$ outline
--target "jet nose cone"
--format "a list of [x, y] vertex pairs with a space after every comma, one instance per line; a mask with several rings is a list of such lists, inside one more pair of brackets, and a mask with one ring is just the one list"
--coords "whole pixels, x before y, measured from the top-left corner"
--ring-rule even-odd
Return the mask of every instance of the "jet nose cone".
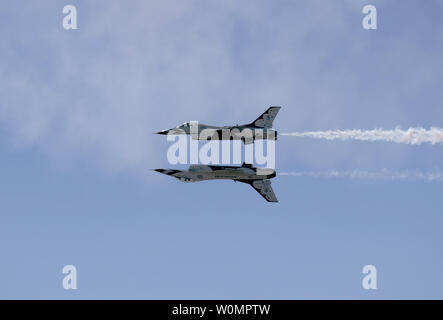
[[180, 172], [180, 170], [168, 169], [153, 169], [154, 171], [167, 175], [173, 175], [179, 172]]
[[169, 130], [162, 130], [158, 132], [155, 133], [157, 134], [164, 135], [168, 134]]

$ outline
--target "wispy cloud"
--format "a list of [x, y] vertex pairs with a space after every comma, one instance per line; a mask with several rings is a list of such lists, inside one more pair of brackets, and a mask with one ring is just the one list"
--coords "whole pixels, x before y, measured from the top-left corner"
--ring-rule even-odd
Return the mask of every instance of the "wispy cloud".
[[[77, 4], [79, 29], [67, 31], [62, 28], [62, 6], [57, 0], [33, 5], [18, 1], [2, 7], [1, 17], [9, 17], [6, 24], [0, 31], [0, 125], [16, 145], [38, 147], [52, 154], [68, 153], [67, 159], [86, 157], [112, 169], [143, 168], [152, 166], [153, 162], [166, 161], [166, 149], [157, 148], [152, 132], [191, 120], [209, 121], [217, 118], [214, 124], [221, 124], [225, 121], [252, 120], [271, 103], [277, 103], [288, 96], [292, 75], [275, 71], [290, 63], [294, 65], [293, 50], [283, 30], [290, 30], [292, 41], [303, 40], [308, 32], [327, 22], [329, 29], [342, 28], [343, 20], [327, 21], [332, 9], [340, 16], [340, 10], [332, 5], [319, 3], [293, 4], [297, 9], [311, 13], [294, 20], [285, 5], [262, 1], [247, 4], [231, 1], [204, 3], [197, 1], [132, 1], [124, 6], [118, 1], [81, 2]], [[310, 57], [310, 48], [299, 50], [299, 56]], [[262, 77], [274, 73], [272, 79]], [[274, 19], [268, 16], [272, 10]]]

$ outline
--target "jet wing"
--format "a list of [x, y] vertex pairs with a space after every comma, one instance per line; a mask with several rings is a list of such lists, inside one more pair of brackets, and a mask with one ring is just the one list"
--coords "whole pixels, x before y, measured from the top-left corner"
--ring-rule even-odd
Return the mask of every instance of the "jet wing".
[[269, 202], [278, 202], [278, 200], [273, 190], [271, 185], [271, 181], [268, 179], [260, 180], [262, 179], [258, 180], [234, 180], [241, 182], [249, 184], [263, 197]]

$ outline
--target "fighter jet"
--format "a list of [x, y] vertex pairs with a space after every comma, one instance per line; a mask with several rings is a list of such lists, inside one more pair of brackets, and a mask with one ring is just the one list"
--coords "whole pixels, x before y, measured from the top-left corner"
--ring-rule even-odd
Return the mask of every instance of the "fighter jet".
[[278, 202], [272, 188], [270, 179], [274, 178], [276, 175], [275, 169], [261, 168], [255, 168], [250, 164], [244, 163], [240, 166], [201, 165], [201, 164], [190, 165], [188, 170], [160, 169], [153, 169], [156, 171], [163, 174], [169, 175], [178, 179], [183, 182], [195, 182], [207, 180], [224, 179], [236, 181], [249, 184], [263, 197], [269, 202]]
[[156, 133], [163, 135], [169, 134], [174, 135], [183, 135], [181, 134], [191, 135], [192, 139], [199, 140], [217, 139], [220, 140], [240, 140], [247, 144], [252, 143], [258, 139], [262, 139], [277, 140], [277, 131], [272, 128], [274, 120], [281, 107], [277, 106], [272, 106], [251, 123], [242, 125], [228, 126], [217, 126], [207, 125], [196, 122], [187, 122], [180, 125], [175, 128], [162, 130]]

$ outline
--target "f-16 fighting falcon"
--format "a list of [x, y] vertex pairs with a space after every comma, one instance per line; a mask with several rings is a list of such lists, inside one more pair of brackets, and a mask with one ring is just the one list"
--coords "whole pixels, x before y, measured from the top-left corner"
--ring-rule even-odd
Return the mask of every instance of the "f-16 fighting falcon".
[[207, 180], [224, 179], [246, 183], [251, 185], [263, 197], [269, 202], [278, 202], [272, 188], [270, 179], [274, 178], [276, 175], [275, 169], [261, 168], [255, 168], [250, 164], [243, 163], [242, 166], [227, 166], [205, 165], [198, 164], [194, 165], [190, 165], [188, 170], [160, 169], [154, 169], [155, 171], [172, 176], [184, 182], [194, 182]]
[[277, 131], [272, 128], [274, 120], [281, 107], [275, 106], [271, 106], [259, 117], [250, 124], [230, 126], [217, 126], [207, 125], [191, 121], [178, 126], [176, 128], [168, 129], [157, 132], [157, 134], [163, 134], [180, 135], [184, 134], [189, 135], [196, 140], [208, 140], [208, 138], [222, 140], [241, 140], [246, 144], [253, 143], [254, 140], [261, 139], [277, 140]]

